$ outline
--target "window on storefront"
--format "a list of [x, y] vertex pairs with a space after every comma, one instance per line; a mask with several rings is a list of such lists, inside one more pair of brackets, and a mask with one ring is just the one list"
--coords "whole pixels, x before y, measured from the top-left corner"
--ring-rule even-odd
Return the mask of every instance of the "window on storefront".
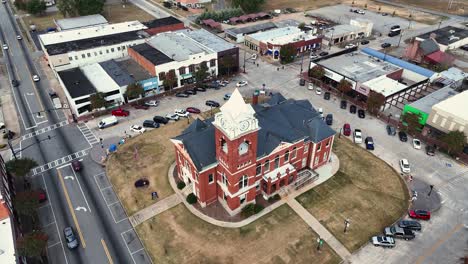
[[209, 174], [208, 177], [208, 183], [213, 183], [214, 182], [214, 178], [213, 174]]
[[210, 67], [215, 67], [216, 65], [216, 61], [217, 60], [213, 59], [211, 60], [210, 61]]
[[307, 153], [309, 149], [309, 145], [307, 142], [304, 147], [304, 153]]
[[195, 72], [195, 65], [189, 65], [189, 73], [191, 73]]
[[240, 200], [240, 204], [243, 204], [245, 202], [246, 198], [246, 194], [243, 194], [239, 196]]
[[200, 66], [203, 67], [207, 68], [207, 62], [205, 61], [204, 60], [201, 64], [200, 62]]
[[158, 74], [160, 80], [162, 81], [166, 79], [166, 77], [165, 72], [160, 72], [159, 75]]
[[228, 184], [228, 182], [225, 174], [223, 172], [222, 177], [223, 184], [227, 186]]
[[317, 151], [320, 151], [321, 147], [321, 143], [319, 142], [317, 145]]
[[179, 70], [179, 74], [181, 75], [185, 74], [186, 68], [185, 67], [181, 67]]
[[242, 189], [248, 186], [248, 178], [245, 174], [244, 177], [243, 175], [239, 181], [239, 189]]

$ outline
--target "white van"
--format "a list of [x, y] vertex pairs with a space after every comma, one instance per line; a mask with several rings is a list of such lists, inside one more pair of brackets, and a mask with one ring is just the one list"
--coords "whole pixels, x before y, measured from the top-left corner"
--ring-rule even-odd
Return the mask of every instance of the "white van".
[[62, 105], [59, 97], [55, 97], [52, 99], [55, 109], [61, 109], [62, 107]]
[[101, 122], [99, 122], [98, 127], [101, 129], [109, 127], [114, 125], [118, 123], [118, 121], [117, 117], [113, 116], [109, 117], [108, 117], [101, 120]]

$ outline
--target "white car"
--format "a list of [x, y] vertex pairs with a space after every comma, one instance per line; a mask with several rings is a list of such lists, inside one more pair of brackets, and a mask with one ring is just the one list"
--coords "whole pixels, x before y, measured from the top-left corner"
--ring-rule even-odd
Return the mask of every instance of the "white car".
[[356, 13], [364, 15], [365, 13], [365, 11], [361, 10], [357, 10]]
[[8, 50], [8, 45], [7, 44], [3, 44], [2, 46], [4, 50]]
[[392, 248], [395, 246], [395, 242], [393, 238], [392, 237], [384, 236], [375, 236], [373, 237], [372, 238], [372, 244], [375, 246], [389, 247]]
[[352, 44], [347, 44], [345, 47], [345, 49], [348, 49], [356, 47], [356, 45]]
[[409, 173], [411, 172], [410, 167], [409, 161], [406, 159], [401, 159], [399, 162], [401, 170], [404, 173]]
[[323, 112], [323, 108], [319, 108], [318, 111], [320, 115], [321, 119], [322, 118], [324, 117]]
[[147, 130], [143, 127], [138, 125], [133, 125], [130, 127], [131, 131], [142, 134], [143, 133]]
[[190, 114], [190, 113], [183, 109], [177, 109], [173, 112], [176, 112], [174, 113], [180, 117], [184, 117], [188, 118]]
[[34, 82], [36, 82], [40, 81], [40, 77], [37, 75], [33, 75], [32, 79], [33, 79]]
[[355, 129], [354, 132], [354, 142], [357, 144], [361, 144], [362, 142], [362, 133], [360, 129]]
[[159, 105], [159, 101], [155, 100], [152, 100], [145, 102], [144, 105], [153, 107], [157, 107]]
[[312, 54], [311, 52], [310, 57], [311, 60], [319, 58], [319, 56], [317, 54], [313, 53]]
[[311, 81], [308, 85], [308, 89], [307, 87], [308, 90], [313, 90], [314, 88], [313, 82], [312, 84]]
[[179, 119], [179, 115], [178, 115], [175, 113], [168, 113], [165, 117], [170, 120], [178, 121]]
[[21, 35], [17, 35], [17, 40], [22, 40], [22, 36]]
[[412, 144], [413, 142], [413, 146], [414, 148], [419, 150], [420, 148], [421, 150], [421, 143], [419, 139], [413, 139]]
[[249, 83], [246, 81], [240, 81], [237, 83], [236, 84], [237, 87], [242, 87], [247, 85]]
[[320, 87], [316, 87], [316, 90], [315, 91], [317, 95], [321, 95], [322, 93], [322, 89]]

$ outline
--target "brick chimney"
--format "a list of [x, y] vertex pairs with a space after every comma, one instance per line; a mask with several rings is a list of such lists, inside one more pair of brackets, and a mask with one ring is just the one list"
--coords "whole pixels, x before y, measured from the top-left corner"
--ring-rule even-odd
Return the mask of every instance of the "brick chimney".
[[255, 91], [254, 92], [252, 96], [252, 105], [257, 105], [258, 103], [259, 91], [257, 90]]

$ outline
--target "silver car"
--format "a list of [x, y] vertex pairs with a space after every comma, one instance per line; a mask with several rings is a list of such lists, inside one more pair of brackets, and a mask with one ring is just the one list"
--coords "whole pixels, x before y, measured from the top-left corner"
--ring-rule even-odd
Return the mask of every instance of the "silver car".
[[63, 230], [68, 249], [72, 249], [77, 248], [79, 245], [78, 239], [76, 237], [72, 228], [73, 227], [67, 227]]
[[393, 238], [392, 237], [384, 236], [376, 236], [372, 237], [372, 242], [374, 246], [378, 246], [387, 247], [393, 248], [395, 246], [395, 242]]
[[170, 113], [165, 116], [165, 117], [170, 120], [178, 121], [179, 119], [179, 115], [178, 115], [175, 113]]

